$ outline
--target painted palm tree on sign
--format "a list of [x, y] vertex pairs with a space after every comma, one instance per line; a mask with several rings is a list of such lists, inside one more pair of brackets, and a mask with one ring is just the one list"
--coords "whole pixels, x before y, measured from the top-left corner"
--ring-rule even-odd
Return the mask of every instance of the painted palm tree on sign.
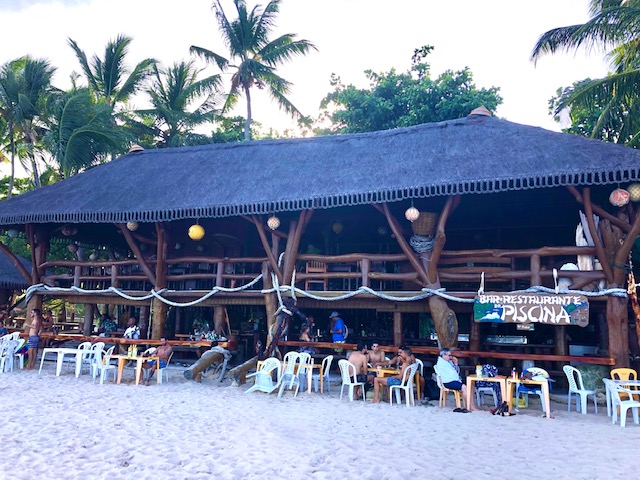
[[217, 113], [215, 95], [221, 85], [220, 74], [197, 80], [201, 70], [195, 68], [192, 62], [182, 62], [176, 63], [167, 69], [161, 69], [154, 65], [152, 84], [147, 90], [154, 108], [135, 112], [144, 120], [138, 125], [147, 127], [146, 136], [152, 136], [156, 141], [155, 147], [173, 147], [211, 143], [210, 137], [194, 133], [194, 129], [202, 125], [213, 122]]
[[223, 110], [227, 111], [235, 105], [239, 95], [244, 95], [247, 103], [247, 116], [244, 129], [246, 140], [250, 140], [250, 128], [252, 119], [251, 98], [251, 87], [266, 88], [270, 95], [286, 112], [295, 117], [300, 117], [302, 113], [286, 98], [290, 91], [291, 83], [276, 74], [276, 67], [298, 55], [305, 55], [312, 49], [317, 49], [310, 41], [296, 38], [296, 34], [284, 34], [272, 40], [270, 38], [280, 6], [281, 0], [271, 0], [263, 10], [259, 4], [249, 11], [244, 0], [234, 0], [237, 16], [236, 20], [229, 20], [222, 8], [219, 0], [215, 0], [213, 5], [219, 30], [229, 51], [229, 59], [202, 47], [192, 46], [190, 51], [211, 63], [215, 63], [223, 72], [232, 70], [231, 85]]
[[[590, 136], [599, 136], [600, 132], [604, 131], [623, 122], [625, 134], [618, 137], [622, 139], [629, 138], [629, 128], [640, 132], [636, 114], [640, 97], [640, 0], [590, 0], [590, 18], [586, 23], [552, 29], [541, 36], [533, 49], [532, 58], [535, 61], [544, 55], [562, 51], [574, 50], [580, 47], [586, 48], [601, 47], [608, 49], [608, 54], [613, 72], [604, 78], [582, 83], [556, 107], [557, 111], [574, 105], [583, 108], [600, 104], [601, 112]], [[636, 145], [640, 133], [635, 133], [627, 143]], [[602, 100], [607, 99], [603, 107]]]
[[74, 51], [88, 84], [89, 88], [97, 100], [104, 102], [115, 109], [117, 105], [125, 102], [134, 94], [142, 88], [143, 82], [151, 73], [156, 60], [149, 58], [143, 60], [136, 65], [131, 72], [126, 66], [125, 60], [132, 38], [119, 34], [116, 39], [108, 42], [105, 48], [104, 59], [94, 55], [89, 63], [86, 53], [70, 37], [68, 43]]

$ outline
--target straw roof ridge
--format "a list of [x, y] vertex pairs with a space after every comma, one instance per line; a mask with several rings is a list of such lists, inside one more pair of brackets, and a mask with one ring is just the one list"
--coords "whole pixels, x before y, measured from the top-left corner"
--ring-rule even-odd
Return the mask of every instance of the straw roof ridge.
[[16, 225], [26, 223], [119, 223], [129, 221], [148, 222], [258, 214], [314, 208], [319, 209], [457, 194], [481, 194], [572, 185], [605, 185], [637, 180], [640, 176], [640, 151], [618, 145], [474, 114], [466, 118], [378, 132], [337, 136], [270, 140], [151, 150], [134, 152], [70, 178], [0, 203], [0, 225]]

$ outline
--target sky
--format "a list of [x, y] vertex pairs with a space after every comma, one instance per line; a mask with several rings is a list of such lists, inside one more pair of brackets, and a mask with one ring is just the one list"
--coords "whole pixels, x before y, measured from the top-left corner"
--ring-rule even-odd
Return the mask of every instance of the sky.
[[[434, 77], [448, 69], [457, 70], [469, 67], [479, 88], [497, 86], [504, 101], [495, 114], [510, 121], [559, 131], [561, 127], [548, 114], [548, 102], [558, 88], [588, 77], [597, 78], [606, 75], [607, 65], [602, 51], [562, 53], [543, 57], [535, 64], [530, 61], [530, 53], [538, 37], [551, 28], [585, 22], [588, 18], [588, 0], [539, 0], [535, 2], [508, 0], [462, 0], [445, 2], [433, 0], [283, 0], [274, 34], [293, 33], [314, 43], [318, 49], [279, 68], [278, 73], [294, 84], [289, 98], [304, 115], [317, 116], [321, 99], [332, 90], [329, 81], [332, 73], [339, 75], [344, 83], [366, 88], [365, 70], [385, 72], [393, 68], [399, 71], [408, 71], [414, 48], [432, 44], [436, 50], [428, 57]], [[134, 38], [127, 57], [130, 67], [144, 58], [153, 57], [165, 65], [189, 58], [189, 47], [194, 44], [225, 55], [226, 49], [218, 32], [210, 0], [0, 0], [1, 29], [0, 34], [0, 64], [26, 54], [47, 58], [58, 69], [53, 84], [67, 89], [71, 72], [81, 70], [66, 38], [72, 38], [90, 56], [96, 53], [102, 58], [106, 43], [121, 33]], [[261, 92], [254, 92], [253, 118], [264, 126], [281, 130], [297, 125]], [[229, 16], [233, 11], [231, 0], [221, 0]], [[233, 113], [246, 116], [242, 99]], [[248, 5], [265, 4], [267, 0], [248, 0]]]

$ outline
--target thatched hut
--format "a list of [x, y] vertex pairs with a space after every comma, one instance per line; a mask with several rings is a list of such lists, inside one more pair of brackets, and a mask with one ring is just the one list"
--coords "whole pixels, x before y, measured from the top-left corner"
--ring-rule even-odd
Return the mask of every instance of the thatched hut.
[[[640, 152], [626, 147], [509, 122], [476, 113], [467, 118], [367, 134], [264, 141], [133, 152], [67, 180], [29, 192], [0, 204], [0, 226], [24, 229], [33, 248], [33, 303], [43, 295], [62, 296], [73, 302], [153, 306], [153, 336], [160, 336], [167, 320], [167, 304], [215, 308], [216, 324], [222, 322], [226, 306], [262, 305], [270, 322], [279, 300], [272, 287], [297, 286], [299, 307], [310, 310], [348, 309], [363, 327], [351, 329], [368, 336], [372, 330], [392, 342], [433, 342], [415, 326], [427, 312], [433, 319], [440, 344], [455, 345], [459, 333], [469, 335], [471, 350], [494, 350], [488, 338], [515, 332], [515, 325], [486, 325], [472, 321], [472, 305], [466, 302], [476, 296], [483, 277], [486, 291], [520, 290], [535, 285], [554, 287], [553, 269], [582, 256], [597, 258], [603, 270], [564, 272], [574, 290], [603, 288], [604, 293], [589, 296], [592, 332], [619, 365], [628, 364], [627, 298], [617, 288], [625, 286], [627, 255], [640, 231], [640, 218], [631, 206], [612, 207], [607, 199], [613, 189], [636, 181], [640, 175]], [[98, 246], [96, 260], [62, 261], [46, 258], [51, 237], [65, 238], [78, 244]], [[403, 214], [412, 205], [420, 211], [437, 213], [434, 233], [416, 239], [427, 249], [416, 252], [409, 242], [412, 227]], [[566, 330], [580, 327], [556, 326], [549, 346], [557, 354], [567, 354]], [[593, 239], [592, 245], [576, 246], [576, 225], [580, 223], [580, 209], [585, 213], [584, 229]], [[196, 224], [204, 228], [204, 237], [196, 242], [188, 237], [189, 226]], [[69, 268], [66, 274], [46, 275], [45, 267]], [[280, 223], [272, 232], [265, 222], [274, 215]], [[382, 314], [391, 321], [386, 327], [376, 326]], [[236, 290], [261, 275], [248, 289]], [[448, 296], [432, 293], [445, 286]]]

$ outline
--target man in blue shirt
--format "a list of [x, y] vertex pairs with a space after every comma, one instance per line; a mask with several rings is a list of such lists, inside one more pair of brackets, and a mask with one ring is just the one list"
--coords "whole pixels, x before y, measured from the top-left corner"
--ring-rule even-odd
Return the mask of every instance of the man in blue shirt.
[[331, 322], [331, 327], [330, 332], [332, 336], [333, 343], [345, 343], [345, 338], [344, 334], [345, 332], [345, 326], [344, 322], [340, 317], [338, 311], [333, 311], [330, 316]]

